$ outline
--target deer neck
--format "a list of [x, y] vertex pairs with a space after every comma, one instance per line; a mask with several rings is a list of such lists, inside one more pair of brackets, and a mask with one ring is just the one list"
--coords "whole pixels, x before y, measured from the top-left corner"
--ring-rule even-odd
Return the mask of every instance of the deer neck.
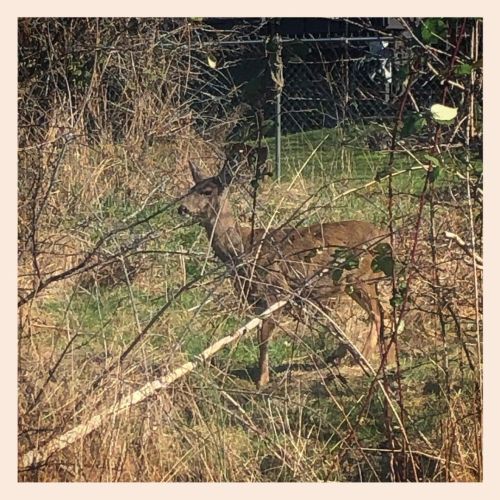
[[234, 217], [234, 216], [227, 200], [224, 200], [217, 215], [214, 215], [211, 219], [204, 222], [204, 226], [213, 249], [217, 257], [224, 262], [228, 264], [235, 263], [244, 251], [244, 246], [243, 235], [239, 224]]

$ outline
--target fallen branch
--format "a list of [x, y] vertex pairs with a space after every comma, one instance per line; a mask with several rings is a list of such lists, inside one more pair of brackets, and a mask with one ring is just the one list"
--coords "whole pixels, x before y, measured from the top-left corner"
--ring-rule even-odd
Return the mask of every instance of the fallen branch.
[[31, 450], [21, 457], [20, 464], [21, 468], [28, 468], [44, 462], [54, 453], [62, 450], [79, 439], [84, 437], [102, 425], [108, 417], [117, 415], [146, 399], [160, 390], [165, 389], [172, 383], [193, 370], [203, 363], [225, 346], [236, 341], [248, 332], [256, 328], [275, 311], [280, 309], [287, 303], [285, 299], [274, 304], [240, 328], [232, 335], [224, 337], [198, 355], [195, 361], [186, 363], [169, 374], [145, 385], [93, 417], [88, 421], [75, 427], [62, 435], [52, 440], [40, 450]]
[[459, 246], [467, 255], [475, 260], [478, 268], [483, 269], [483, 259], [475, 252], [471, 250], [469, 245], [456, 234], [445, 230], [445, 237], [452, 240], [456, 242]]

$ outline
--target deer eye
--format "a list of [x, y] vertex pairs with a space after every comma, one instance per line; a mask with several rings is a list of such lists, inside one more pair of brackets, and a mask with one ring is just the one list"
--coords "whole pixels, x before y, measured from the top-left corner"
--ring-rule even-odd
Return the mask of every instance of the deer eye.
[[201, 191], [202, 196], [203, 195], [206, 196], [210, 196], [212, 193], [212, 188], [206, 188]]

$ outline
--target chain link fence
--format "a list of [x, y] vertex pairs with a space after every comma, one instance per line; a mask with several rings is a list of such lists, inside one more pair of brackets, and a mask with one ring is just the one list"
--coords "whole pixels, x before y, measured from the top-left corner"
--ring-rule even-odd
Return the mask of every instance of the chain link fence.
[[[309, 150], [318, 143], [322, 130], [325, 136], [334, 129], [342, 135], [367, 124], [392, 122], [404, 84], [409, 53], [402, 38], [394, 36], [339, 37], [292, 39], [287, 38], [254, 36], [250, 39], [225, 39], [221, 41], [205, 41], [191, 51], [193, 67], [189, 98], [197, 117], [196, 124], [200, 134], [223, 137], [229, 142], [267, 142], [272, 152], [278, 176], [283, 162], [290, 164], [298, 149]], [[416, 78], [407, 111], [419, 111], [430, 106], [440, 96], [441, 84], [438, 77], [431, 72], [424, 72]], [[368, 131], [362, 142], [355, 140], [357, 147], [384, 147], [384, 140]]]

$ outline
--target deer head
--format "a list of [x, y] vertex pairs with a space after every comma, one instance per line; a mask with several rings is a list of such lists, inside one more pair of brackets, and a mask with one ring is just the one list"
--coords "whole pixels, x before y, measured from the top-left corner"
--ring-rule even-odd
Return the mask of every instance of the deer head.
[[267, 162], [268, 152], [267, 147], [258, 148], [243, 144], [233, 144], [226, 152], [226, 159], [223, 166], [217, 175], [210, 177], [205, 175], [193, 162], [189, 160], [189, 166], [193, 180], [195, 184], [183, 198], [178, 210], [179, 214], [193, 217], [206, 226], [214, 227], [217, 221], [222, 218], [230, 216], [230, 210], [227, 198], [227, 188], [235, 179], [240, 183], [248, 183], [254, 178], [260, 179], [266, 175], [271, 175]]
[[194, 183], [194, 185], [183, 198], [178, 210], [179, 214], [186, 216], [190, 216], [202, 223], [212, 223], [228, 210], [227, 203], [226, 189], [232, 181], [232, 176], [230, 170], [224, 167], [221, 170], [218, 175], [211, 177], [205, 175], [193, 162], [189, 161], [189, 166]]

